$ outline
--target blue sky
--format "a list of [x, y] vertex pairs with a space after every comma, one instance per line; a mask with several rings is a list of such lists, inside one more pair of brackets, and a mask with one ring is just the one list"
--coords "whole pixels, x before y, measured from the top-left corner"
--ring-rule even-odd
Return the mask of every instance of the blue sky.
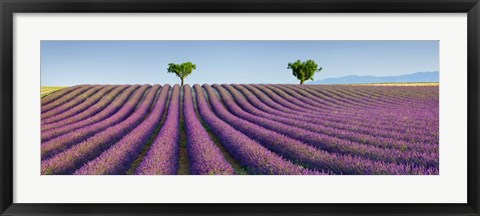
[[189, 84], [218, 83], [299, 83], [287, 67], [288, 63], [297, 60], [313, 60], [324, 69], [315, 75], [315, 80], [353, 75], [391, 76], [419, 72], [439, 70], [439, 41], [41, 41], [41, 78], [42, 86], [67, 86], [81, 84], [163, 84], [167, 83], [172, 84], [179, 83], [179, 79], [173, 74], [167, 72], [168, 63], [179, 63], [190, 61], [196, 64], [198, 68], [184, 81]]

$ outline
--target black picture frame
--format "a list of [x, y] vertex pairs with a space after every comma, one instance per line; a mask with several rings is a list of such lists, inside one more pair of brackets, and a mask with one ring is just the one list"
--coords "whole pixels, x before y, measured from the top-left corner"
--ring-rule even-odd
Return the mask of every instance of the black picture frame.
[[[139, 0], [72, 0], [0, 0], [1, 14], [1, 53], [0, 64], [1, 68], [0, 121], [0, 209], [1, 215], [213, 215], [360, 215], [378, 214], [383, 215], [479, 215], [479, 158], [480, 154], [478, 146], [479, 136], [479, 94], [480, 90], [479, 73], [480, 4], [478, 0], [317, 0]], [[192, 12], [196, 13], [209, 12], [225, 12], [232, 13], [261, 12], [274, 13], [278, 12], [351, 13], [420, 13], [433, 13], [437, 12], [448, 13], [468, 13], [468, 184], [468, 203], [464, 204], [23, 204], [13, 203], [13, 124], [13, 92], [13, 13], [83, 13], [95, 13], [132, 13], [136, 12], [153, 13]]]

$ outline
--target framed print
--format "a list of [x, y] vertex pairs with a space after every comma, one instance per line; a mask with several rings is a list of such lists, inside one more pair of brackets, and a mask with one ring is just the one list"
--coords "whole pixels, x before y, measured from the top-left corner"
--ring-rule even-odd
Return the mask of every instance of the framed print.
[[430, 215], [478, 215], [478, 115], [479, 5], [477, 0], [455, 1], [321, 1], [182, 1], [1, 1], [2, 18], [1, 170], [1, 215], [101, 215], [105, 214], [126, 215], [209, 215], [213, 214], [260, 215], [359, 215], [363, 214]]

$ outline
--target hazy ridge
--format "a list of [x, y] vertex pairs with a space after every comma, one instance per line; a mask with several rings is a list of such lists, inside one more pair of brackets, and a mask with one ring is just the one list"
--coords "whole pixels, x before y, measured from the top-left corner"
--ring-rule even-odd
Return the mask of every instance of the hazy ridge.
[[439, 71], [433, 71], [431, 72], [420, 72], [409, 74], [394, 76], [360, 76], [354, 75], [335, 78], [330, 78], [314, 81], [309, 82], [306, 84], [350, 84], [373, 83], [385, 83], [408, 82], [439, 82]]

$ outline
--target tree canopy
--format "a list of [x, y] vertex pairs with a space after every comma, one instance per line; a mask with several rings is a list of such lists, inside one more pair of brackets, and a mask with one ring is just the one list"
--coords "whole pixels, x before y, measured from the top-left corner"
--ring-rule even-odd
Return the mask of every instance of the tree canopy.
[[181, 79], [181, 84], [183, 87], [184, 81], [184, 79], [189, 75], [196, 69], [196, 65], [191, 62], [186, 62], [179, 65], [180, 64], [169, 63], [168, 66], [169, 66], [167, 70], [169, 74], [170, 73], [174, 73], [178, 77]]
[[314, 75], [318, 70], [318, 72], [322, 70], [322, 67], [318, 68], [318, 65], [312, 60], [308, 60], [305, 62], [303, 62], [299, 60], [298, 60], [293, 63], [289, 63], [287, 68], [292, 70], [292, 74], [298, 79], [300, 80], [300, 84], [302, 84], [307, 80], [313, 80]]

